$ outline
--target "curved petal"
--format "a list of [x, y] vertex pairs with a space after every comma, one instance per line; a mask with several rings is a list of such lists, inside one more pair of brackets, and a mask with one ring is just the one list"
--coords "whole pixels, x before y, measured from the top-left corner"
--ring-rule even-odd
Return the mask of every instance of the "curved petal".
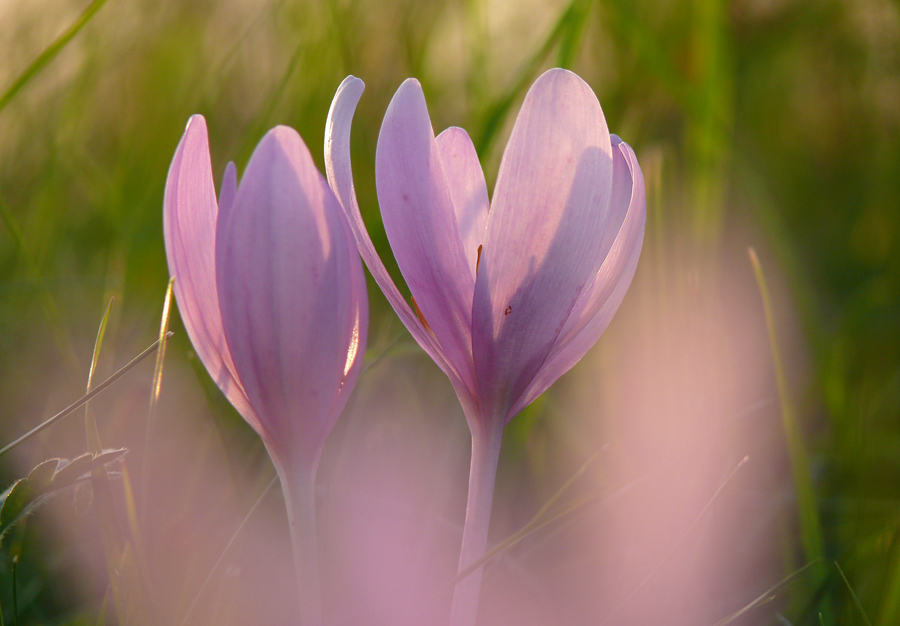
[[226, 219], [229, 212], [233, 205], [234, 199], [237, 193], [237, 173], [235, 164], [232, 162], [228, 162], [223, 177], [219, 195], [219, 219]]
[[606, 221], [612, 178], [612, 151], [606, 122], [597, 98], [586, 83], [568, 70], [554, 69], [539, 77], [527, 94], [501, 163], [476, 284], [473, 314], [473, 352], [481, 396], [493, 414], [507, 414], [543, 364], [578, 299], [599, 270], [603, 228]]
[[462, 381], [454, 366], [447, 360], [435, 339], [422, 325], [397, 288], [379, 257], [365, 228], [356, 197], [350, 155], [350, 133], [355, 109], [364, 88], [363, 81], [349, 75], [340, 85], [330, 108], [326, 124], [325, 143], [325, 162], [327, 178], [342, 207], [360, 254], [376, 282], [401, 320], [417, 342], [447, 375], [464, 406], [471, 406], [474, 402], [470, 390]]
[[632, 148], [613, 135], [614, 171], [609, 228], [602, 234], [605, 244], [604, 261], [594, 281], [574, 308], [546, 361], [524, 394], [514, 405], [510, 418], [524, 408], [581, 359], [596, 342], [609, 324], [624, 298], [635, 272], [642, 246], [646, 217], [645, 187], [641, 171]]
[[340, 207], [340, 203], [336, 201], [334, 210], [338, 211], [341, 233], [349, 261], [350, 286], [352, 299], [350, 313], [346, 321], [349, 325], [346, 331], [349, 337], [347, 353], [344, 368], [344, 376], [332, 410], [333, 415], [338, 416], [342, 413], [361, 371], [366, 347], [369, 316], [366, 279], [362, 267], [362, 262], [357, 250], [356, 243], [347, 221]]
[[258, 420], [247, 399], [235, 371], [222, 328], [215, 274], [215, 246], [217, 215], [218, 211], [212, 175], [205, 119], [199, 115], [193, 115], [176, 150], [167, 178], [164, 199], [163, 225], [169, 272], [175, 279], [174, 290], [182, 320], [196, 352], [213, 379], [232, 404], [251, 425], [258, 431]]
[[253, 152], [227, 220], [220, 220], [217, 236], [217, 280], [225, 335], [246, 394], [260, 418], [263, 440], [284, 462], [289, 454], [295, 463], [315, 462], [338, 415], [333, 411], [347, 373], [348, 349], [359, 326], [359, 303], [351, 276], [352, 260], [343, 229], [339, 205], [297, 132], [287, 127], [277, 127], [268, 132]]
[[472, 385], [471, 350], [471, 318], [474, 277], [469, 271], [450, 192], [421, 87], [415, 79], [407, 79], [396, 92], [385, 114], [377, 144], [375, 168], [378, 197], [385, 229], [399, 267], [420, 310], [437, 339], [445, 355], [454, 365], [467, 384]]
[[463, 250], [473, 279], [473, 287], [480, 254], [479, 247], [484, 243], [489, 207], [489, 200], [483, 171], [473, 144], [466, 131], [457, 127], [450, 127], [438, 135], [436, 139], [447, 183], [452, 199], [461, 238]]

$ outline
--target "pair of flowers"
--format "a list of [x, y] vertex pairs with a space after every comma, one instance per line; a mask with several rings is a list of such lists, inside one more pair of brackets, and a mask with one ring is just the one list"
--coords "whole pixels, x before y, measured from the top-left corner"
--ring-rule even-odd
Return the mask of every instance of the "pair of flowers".
[[[505, 424], [586, 354], [609, 323], [631, 281], [641, 248], [646, 211], [642, 176], [632, 149], [609, 132], [597, 98], [585, 82], [569, 71], [554, 68], [537, 79], [526, 96], [502, 160], [492, 201], [472, 142], [464, 130], [451, 127], [435, 138], [420, 84], [410, 78], [398, 90], [385, 113], [376, 153], [376, 184], [384, 227], [399, 267], [413, 297], [411, 307], [393, 284], [365, 229], [355, 195], [350, 160], [350, 127], [364, 83], [350, 76], [340, 85], [329, 112], [325, 136], [326, 183], [299, 134], [287, 127], [274, 127], [259, 143], [238, 186], [235, 165], [227, 166], [217, 202], [211, 169], [205, 120], [192, 117], [172, 160], [164, 197], [164, 230], [169, 267], [184, 324], [198, 354], [218, 386], [264, 441], [282, 481], [293, 535], [303, 624], [321, 624], [314, 510], [315, 473], [324, 442], [342, 410], [359, 374], [366, 342], [368, 311], [361, 257], [412, 336], [449, 377], [463, 408], [472, 435], [472, 459], [460, 571], [484, 554], [501, 436]], [[451, 611], [451, 626], [474, 625], [482, 572], [477, 570], [457, 584]]]

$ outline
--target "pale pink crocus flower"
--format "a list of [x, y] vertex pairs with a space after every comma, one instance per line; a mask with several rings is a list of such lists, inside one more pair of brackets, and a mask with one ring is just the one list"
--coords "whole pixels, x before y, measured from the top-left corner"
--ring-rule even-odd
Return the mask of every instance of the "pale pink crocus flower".
[[[607, 327], [633, 278], [642, 243], [646, 211], [642, 174], [632, 149], [609, 131], [599, 103], [591, 88], [570, 70], [552, 69], [537, 79], [526, 96], [502, 159], [492, 200], [488, 199], [485, 179], [472, 142], [464, 130], [452, 127], [435, 137], [420, 84], [412, 78], [404, 82], [393, 97], [383, 121], [376, 152], [377, 192], [386, 234], [414, 301], [410, 307], [392, 282], [365, 229], [354, 191], [348, 143], [352, 117], [364, 85], [358, 78], [347, 77], [337, 91], [326, 126], [326, 173], [348, 217], [362, 257], [382, 290], [414, 338], [449, 377], [463, 408], [473, 438], [468, 501], [459, 562], [460, 572], [484, 555], [502, 432], [506, 423], [581, 359]], [[451, 626], [471, 626], [475, 621], [481, 577], [480, 568], [457, 584], [451, 610]]]
[[307, 626], [322, 625], [315, 518], [315, 475], [324, 442], [344, 407], [359, 374], [366, 342], [368, 309], [365, 279], [356, 247], [339, 204], [298, 133], [282, 125], [269, 131], [257, 146], [238, 187], [235, 165], [228, 163], [217, 203], [212, 174], [205, 119], [197, 114], [190, 119], [169, 169], [164, 198], [164, 233], [168, 263], [181, 316], [197, 354], [222, 392], [262, 438], [278, 472], [287, 506], [299, 583], [301, 623]]

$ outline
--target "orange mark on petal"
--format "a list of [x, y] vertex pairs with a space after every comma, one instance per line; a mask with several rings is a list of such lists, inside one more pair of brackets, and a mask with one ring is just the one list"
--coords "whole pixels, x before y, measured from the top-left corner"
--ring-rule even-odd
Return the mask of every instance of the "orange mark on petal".
[[434, 334], [427, 321], [421, 311], [414, 298], [415, 297], [411, 297], [412, 306], [416, 314], [418, 319], [424, 328], [431, 333]]
[[512, 310], [511, 306], [507, 306], [505, 310], [504, 311], [504, 315], [506, 316], [510, 315], [510, 314]]
[[478, 268], [480, 263], [480, 259], [482, 252], [482, 245], [479, 245], [477, 249], [476, 268], [476, 276], [477, 274]]

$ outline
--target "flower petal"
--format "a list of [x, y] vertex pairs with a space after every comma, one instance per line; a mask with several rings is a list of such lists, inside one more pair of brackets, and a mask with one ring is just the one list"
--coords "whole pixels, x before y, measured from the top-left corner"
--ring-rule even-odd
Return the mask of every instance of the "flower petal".
[[337, 200], [318, 170], [300, 136], [288, 127], [277, 127], [268, 132], [253, 153], [227, 219], [220, 221], [217, 236], [217, 279], [225, 334], [247, 396], [259, 415], [265, 444], [284, 462], [288, 454], [301, 463], [311, 463], [317, 459], [325, 440], [338, 416], [334, 409], [348, 370], [348, 348], [359, 329], [359, 303], [354, 293], [359, 281], [350, 276], [353, 264]]
[[235, 164], [232, 162], [228, 162], [224, 173], [219, 195], [219, 218], [222, 219], [226, 218], [233, 204], [237, 191], [237, 173]]
[[483, 171], [473, 144], [465, 130], [457, 127], [450, 127], [438, 135], [436, 139], [446, 179], [452, 199], [464, 251], [473, 279], [473, 286], [480, 254], [479, 247], [484, 243], [489, 207], [489, 200]]
[[472, 386], [471, 349], [471, 318], [474, 277], [469, 271], [452, 199], [421, 87], [415, 79], [407, 79], [397, 90], [384, 117], [377, 146], [375, 168], [378, 197], [385, 229], [399, 267], [419, 308], [447, 358], [452, 362], [466, 383]]
[[449, 377], [464, 407], [470, 406], [474, 403], [470, 391], [463, 382], [454, 365], [449, 362], [435, 339], [422, 325], [397, 288], [379, 257], [365, 228], [356, 197], [350, 155], [350, 131], [356, 106], [364, 88], [363, 81], [349, 75], [340, 85], [331, 106], [326, 124], [325, 143], [325, 163], [328, 180], [345, 213], [359, 252], [376, 282], [408, 330], [425, 351]]
[[568, 70], [554, 69], [539, 77], [527, 94], [503, 157], [488, 220], [487, 237], [476, 282], [473, 315], [473, 351], [480, 393], [490, 414], [509, 411], [543, 364], [572, 309], [599, 269], [602, 235], [608, 209], [612, 174], [612, 151], [607, 126], [597, 98], [586, 83]]
[[629, 146], [613, 135], [614, 175], [608, 227], [603, 233], [604, 261], [595, 279], [574, 308], [546, 361], [524, 394], [513, 408], [512, 415], [524, 408], [583, 357], [604, 332], [624, 298], [635, 272], [642, 246], [646, 217], [645, 191], [643, 177], [634, 153]]
[[347, 320], [349, 326], [344, 332], [350, 334], [344, 369], [344, 376], [332, 410], [333, 415], [340, 416], [356, 383], [363, 364], [366, 346], [369, 316], [367, 286], [361, 260], [354, 237], [339, 203], [335, 196], [335, 209], [339, 218], [344, 244], [346, 248], [350, 266], [350, 285], [352, 297], [350, 314]]
[[168, 174], [164, 198], [164, 237], [170, 275], [175, 277], [174, 290], [181, 317], [196, 352], [213, 379], [232, 404], [253, 427], [258, 430], [258, 420], [247, 399], [237, 376], [222, 328], [215, 274], [215, 249], [217, 206], [212, 175], [205, 119], [199, 115], [193, 115], [177, 148]]

